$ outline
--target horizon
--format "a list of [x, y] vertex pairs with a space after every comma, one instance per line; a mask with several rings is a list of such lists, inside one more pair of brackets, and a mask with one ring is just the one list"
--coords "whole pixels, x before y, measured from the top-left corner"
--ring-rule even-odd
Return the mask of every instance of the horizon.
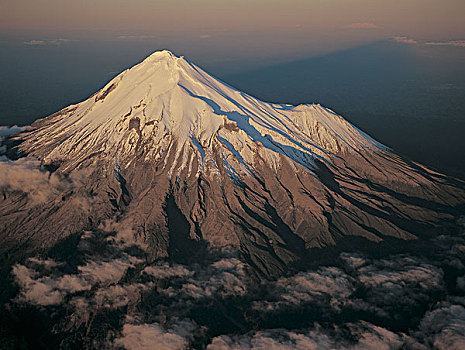
[[[275, 0], [236, 1], [232, 2], [207, 0], [197, 1], [160, 1], [138, 0], [133, 2], [102, 0], [96, 3], [67, 0], [47, 0], [39, 3], [32, 0], [4, 0], [0, 6], [0, 42], [4, 45], [22, 45], [30, 47], [108, 42], [130, 42], [150, 44], [204, 60], [208, 58], [212, 61], [239, 60], [254, 56], [261, 59], [272, 58], [273, 63], [291, 61], [346, 49], [381, 40], [394, 39], [408, 44], [449, 45], [465, 45], [465, 27], [462, 16], [465, 11], [465, 2], [458, 0], [411, 0], [400, 3], [377, 0], [358, 0], [351, 2], [344, 0], [318, 1], [293, 0], [285, 3]], [[107, 11], [109, 7], [113, 8], [110, 15]]]

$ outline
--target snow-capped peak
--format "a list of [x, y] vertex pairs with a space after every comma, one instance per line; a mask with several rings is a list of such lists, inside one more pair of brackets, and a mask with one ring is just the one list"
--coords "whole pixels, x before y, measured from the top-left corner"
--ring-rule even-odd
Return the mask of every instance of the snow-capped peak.
[[[67, 159], [71, 166], [78, 166], [89, 154], [98, 153], [131, 162], [135, 153], [143, 155], [145, 161], [156, 161], [164, 158], [166, 165], [179, 172], [186, 168], [200, 172], [218, 171], [217, 151], [221, 148], [221, 159], [227, 169], [236, 176], [250, 173], [258, 156], [273, 168], [279, 167], [280, 157], [284, 156], [307, 168], [312, 168], [315, 157], [328, 162], [336, 154], [381, 148], [383, 147], [332, 111], [319, 105], [303, 105], [295, 106], [265, 103], [235, 89], [215, 78], [187, 60], [165, 50], [153, 53], [142, 62], [123, 72], [113, 79], [101, 90], [85, 101], [62, 110], [50, 126], [37, 132], [36, 136], [46, 136], [49, 140], [60, 138], [63, 142], [53, 145], [43, 157], [46, 162]], [[191, 153], [198, 155], [199, 169], [192, 169]], [[165, 152], [174, 152], [170, 165]]]
[[161, 51], [156, 51], [154, 52], [146, 58], [143, 62], [151, 61], [170, 60], [176, 60], [183, 59], [183, 56], [178, 57], [175, 54], [168, 50], [159, 50]]

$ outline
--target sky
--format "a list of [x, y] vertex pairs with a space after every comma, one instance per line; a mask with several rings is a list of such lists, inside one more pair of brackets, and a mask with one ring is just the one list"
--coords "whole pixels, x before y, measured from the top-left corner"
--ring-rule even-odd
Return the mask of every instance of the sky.
[[445, 41], [465, 39], [465, 25], [463, 19], [465, 4], [464, 0], [301, 0], [237, 0], [233, 1], [217, 0], [157, 0], [40, 0], [0, 0], [0, 36], [3, 41], [8, 40], [30, 45], [43, 45], [85, 40], [149, 41], [173, 50], [189, 52], [200, 50], [218, 59], [247, 57], [251, 55], [274, 56], [284, 59], [301, 58], [340, 50], [383, 39], [401, 36], [424, 41]]

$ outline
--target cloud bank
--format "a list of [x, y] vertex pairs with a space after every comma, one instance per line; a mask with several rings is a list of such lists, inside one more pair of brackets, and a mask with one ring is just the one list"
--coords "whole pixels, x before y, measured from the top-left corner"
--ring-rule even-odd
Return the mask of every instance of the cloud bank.
[[[462, 280], [465, 273], [465, 235], [438, 237], [434, 256], [404, 254], [375, 258], [355, 253], [341, 253], [333, 265], [299, 272], [260, 284], [251, 279], [244, 264], [233, 251], [211, 251], [205, 263], [185, 265], [167, 261], [148, 261], [141, 245], [116, 239], [119, 230], [128, 231], [127, 224], [109, 223], [102, 226], [103, 230], [84, 233], [73, 249], [75, 258], [55, 256], [35, 257], [13, 267], [12, 273], [20, 291], [10, 305], [11, 311], [28, 305], [44, 310], [53, 309], [56, 319], [51, 320], [63, 339], [81, 334], [83, 341], [102, 346], [130, 349], [150, 349], [155, 343], [160, 349], [206, 348], [210, 350], [223, 349], [399, 349], [461, 349], [465, 343], [465, 299]], [[99, 337], [87, 337], [98, 331]]]

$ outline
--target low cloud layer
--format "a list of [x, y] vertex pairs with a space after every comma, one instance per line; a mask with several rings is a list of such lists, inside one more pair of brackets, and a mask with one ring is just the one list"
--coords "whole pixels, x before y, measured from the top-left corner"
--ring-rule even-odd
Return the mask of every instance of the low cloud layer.
[[233, 251], [211, 252], [205, 263], [186, 265], [165, 261], [151, 262], [147, 260], [144, 245], [115, 238], [132, 236], [128, 224], [107, 222], [97, 231], [83, 233], [73, 249], [73, 258], [56, 256], [35, 257], [13, 267], [12, 274], [20, 290], [10, 304], [10, 311], [29, 305], [56, 316], [52, 323], [64, 339], [81, 334], [84, 348], [93, 345], [131, 349], [151, 349], [156, 343], [159, 349], [206, 348], [210, 350], [225, 349], [386, 349], [461, 349], [465, 343], [465, 299], [463, 287], [465, 235], [437, 237], [435, 255], [429, 258], [422, 255], [404, 254], [375, 258], [355, 253], [341, 253], [333, 265], [296, 273], [276, 280], [258, 284], [249, 278], [246, 266]]

